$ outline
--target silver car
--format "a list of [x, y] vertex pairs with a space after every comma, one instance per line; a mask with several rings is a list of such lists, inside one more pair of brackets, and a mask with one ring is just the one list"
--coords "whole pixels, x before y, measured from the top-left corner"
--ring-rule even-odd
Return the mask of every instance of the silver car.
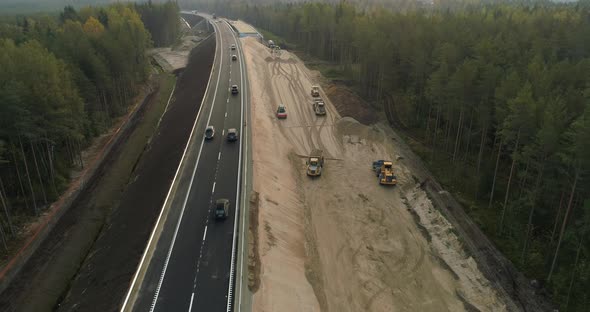
[[207, 126], [207, 128], [205, 130], [205, 139], [207, 140], [212, 140], [215, 134], [215, 130], [213, 126]]

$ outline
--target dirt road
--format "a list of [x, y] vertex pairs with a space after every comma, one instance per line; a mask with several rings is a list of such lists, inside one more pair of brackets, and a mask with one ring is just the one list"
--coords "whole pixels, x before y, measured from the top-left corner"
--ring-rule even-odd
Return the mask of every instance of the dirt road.
[[[254, 191], [259, 194], [257, 231], [259, 260], [260, 284], [253, 300], [253, 311], [456, 311], [476, 309], [483, 311], [504, 311], [510, 303], [501, 298], [479, 271], [473, 259], [464, 252], [451, 226], [433, 206], [412, 176], [412, 170], [401, 161], [394, 162], [399, 184], [395, 188], [381, 187], [371, 169], [371, 161], [378, 159], [395, 159], [396, 150], [386, 131], [377, 126], [367, 127], [348, 117], [342, 118], [327, 98], [327, 116], [315, 116], [312, 110], [310, 91], [315, 74], [309, 72], [297, 57], [285, 51], [279, 56], [272, 55], [268, 49], [253, 38], [242, 39], [251, 87]], [[314, 148], [322, 148], [327, 158], [324, 174], [319, 179], [309, 179], [305, 174], [305, 156]], [[278, 120], [273, 116], [279, 103], [286, 105], [288, 116], [287, 120]]]

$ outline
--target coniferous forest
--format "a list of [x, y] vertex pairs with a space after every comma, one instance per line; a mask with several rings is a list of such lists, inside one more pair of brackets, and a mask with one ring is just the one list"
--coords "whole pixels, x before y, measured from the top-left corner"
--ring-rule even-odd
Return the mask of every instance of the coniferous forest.
[[232, 18], [240, 18], [279, 37], [283, 46], [329, 63], [328, 72], [346, 82], [385, 115], [385, 107], [390, 108], [390, 122], [419, 142], [415, 149], [429, 165], [439, 179], [462, 203], [471, 216], [505, 255], [531, 279], [537, 279], [549, 292], [563, 311], [588, 311], [590, 305], [590, 187], [590, 5], [583, 2], [564, 4], [541, 2], [455, 5], [447, 7], [419, 5], [401, 10], [359, 7], [345, 2], [338, 4], [311, 3], [262, 5], [240, 2], [200, 1], [196, 8]]

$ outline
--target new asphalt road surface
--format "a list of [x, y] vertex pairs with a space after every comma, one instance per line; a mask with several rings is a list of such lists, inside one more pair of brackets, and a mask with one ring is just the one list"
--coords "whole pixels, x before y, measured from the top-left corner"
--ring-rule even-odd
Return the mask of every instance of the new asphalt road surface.
[[[247, 91], [240, 43], [225, 20], [210, 20], [215, 29], [217, 45], [213, 70], [199, 114], [169, 196], [166, 201], [170, 205], [164, 217], [159, 218], [157, 228], [161, 227], [161, 232], [148, 242], [148, 251], [142, 260], [139, 267], [142, 277], [131, 285], [132, 300], [127, 297], [122, 310], [145, 311], [230, 311], [232, 302], [234, 272], [236, 237], [236, 223], [239, 198], [242, 149], [243, 110], [246, 99], [243, 91]], [[230, 201], [229, 216], [224, 220], [216, 220], [214, 214], [214, 201], [224, 198]], [[229, 128], [237, 128], [239, 136], [238, 142], [228, 142], [226, 138]], [[215, 128], [215, 134], [212, 140], [204, 140], [204, 130], [209, 124]], [[232, 94], [231, 85], [238, 85], [239, 94]], [[237, 55], [235, 61], [231, 55]], [[232, 51], [232, 44], [237, 48]]]

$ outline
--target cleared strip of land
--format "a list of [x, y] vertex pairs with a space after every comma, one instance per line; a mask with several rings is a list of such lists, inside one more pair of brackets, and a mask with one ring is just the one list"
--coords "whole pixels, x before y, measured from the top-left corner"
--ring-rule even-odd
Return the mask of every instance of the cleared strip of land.
[[[391, 140], [391, 130], [380, 125], [366, 126], [349, 117], [342, 117], [324, 93], [328, 111], [326, 116], [316, 116], [312, 109], [311, 86], [321, 78], [309, 71], [295, 55], [286, 51], [279, 55], [270, 53], [269, 49], [253, 38], [245, 38], [243, 42], [252, 94], [253, 178], [257, 198], [254, 235], [257, 250], [250, 262], [258, 266], [249, 268], [252, 275], [253, 311], [272, 311], [279, 307], [284, 311], [460, 311], [475, 307], [482, 311], [503, 311], [510, 305], [509, 299], [498, 293], [477, 267], [476, 263], [463, 249], [450, 224], [433, 205], [415, 180], [413, 164], [395, 156], [406, 155], [402, 147]], [[370, 164], [377, 159], [393, 159], [399, 184], [396, 188], [380, 187]], [[305, 175], [305, 157], [315, 148], [322, 149], [327, 158], [322, 176], [313, 180]], [[288, 116], [284, 121], [276, 119], [275, 112], [279, 104], [286, 105]]]

